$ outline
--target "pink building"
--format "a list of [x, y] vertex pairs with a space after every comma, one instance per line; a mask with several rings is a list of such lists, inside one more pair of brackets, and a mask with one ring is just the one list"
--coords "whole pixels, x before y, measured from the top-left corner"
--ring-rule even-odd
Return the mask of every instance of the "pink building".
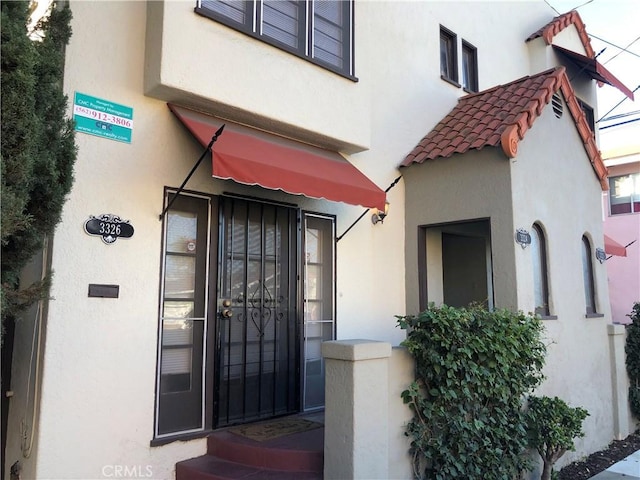
[[[608, 168], [610, 189], [603, 197], [604, 227], [606, 249], [608, 259], [606, 263], [608, 274], [612, 319], [613, 323], [631, 323], [628, 315], [631, 311], [634, 302], [640, 301], [640, 142], [637, 137], [639, 128], [635, 121], [627, 124], [601, 129], [600, 136], [605, 164]], [[613, 242], [620, 244], [626, 251], [620, 251]]]

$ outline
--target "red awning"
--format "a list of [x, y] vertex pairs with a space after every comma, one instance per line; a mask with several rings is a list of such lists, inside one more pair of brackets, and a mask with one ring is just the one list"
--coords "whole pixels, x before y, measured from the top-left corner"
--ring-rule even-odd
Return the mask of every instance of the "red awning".
[[627, 256], [626, 247], [620, 244], [606, 235], [604, 235], [605, 245], [605, 253], [611, 255], [625, 257]]
[[570, 60], [579, 68], [594, 79], [611, 85], [617, 88], [629, 98], [634, 101], [634, 93], [594, 58], [591, 58], [553, 44], [553, 48]]
[[213, 176], [222, 179], [231, 179], [242, 184], [255, 185], [292, 194], [340, 202], [383, 210], [387, 194], [338, 153], [304, 144], [271, 134], [228, 122], [188, 109], [168, 103], [169, 108], [203, 146], [207, 146], [213, 135], [224, 122], [226, 127], [213, 147]]

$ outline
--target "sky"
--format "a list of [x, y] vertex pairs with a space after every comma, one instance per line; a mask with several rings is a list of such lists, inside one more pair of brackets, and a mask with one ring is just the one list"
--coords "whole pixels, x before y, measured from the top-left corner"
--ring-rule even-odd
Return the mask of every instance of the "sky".
[[[605, 51], [596, 58], [626, 86], [633, 91], [640, 85], [640, 0], [545, 0], [561, 14], [573, 9], [577, 9], [585, 25], [586, 30], [591, 39], [591, 44], [597, 55], [605, 47]], [[601, 122], [601, 127], [622, 121], [636, 120], [633, 124], [640, 138], [640, 88], [635, 94], [636, 101], [626, 100], [607, 116], [609, 111], [625, 97], [617, 88], [608, 85], [598, 88], [598, 112], [600, 117], [624, 114], [629, 114], [621, 119]], [[628, 46], [628, 52], [621, 51]]]

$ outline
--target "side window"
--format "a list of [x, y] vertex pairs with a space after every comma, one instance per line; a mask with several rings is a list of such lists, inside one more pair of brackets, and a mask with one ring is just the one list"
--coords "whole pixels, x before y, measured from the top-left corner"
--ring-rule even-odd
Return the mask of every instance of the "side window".
[[546, 241], [542, 229], [538, 224], [534, 224], [531, 233], [531, 248], [533, 271], [534, 301], [535, 313], [541, 316], [550, 316], [548, 285], [547, 250]]
[[304, 409], [308, 410], [324, 406], [324, 361], [321, 354], [321, 342], [334, 339], [335, 323], [335, 223], [334, 217], [328, 217], [312, 214], [304, 214], [304, 257], [303, 261], [304, 275], [304, 332], [305, 352], [304, 375], [305, 380], [304, 397]]
[[457, 83], [458, 79], [457, 64], [457, 38], [455, 34], [449, 30], [441, 26], [440, 29], [440, 56], [441, 78]]
[[611, 177], [609, 179], [609, 193], [610, 215], [614, 215], [640, 212], [640, 173]]
[[469, 43], [464, 40], [462, 42], [462, 85], [465, 90], [469, 92], [478, 92], [478, 76], [477, 53], [477, 49]]
[[582, 110], [585, 115], [587, 123], [591, 129], [593, 136], [595, 136], [595, 122], [594, 111], [592, 107], [585, 102], [577, 98], [578, 103]]
[[174, 433], [203, 429], [203, 406], [204, 368], [203, 363], [204, 333], [206, 329], [206, 308], [205, 304], [206, 268], [208, 257], [207, 237], [209, 216], [209, 199], [179, 195], [166, 215], [164, 237], [163, 268], [161, 281], [160, 330], [158, 359], [156, 437]]
[[583, 277], [586, 308], [586, 314], [592, 314], [596, 313], [594, 277], [593, 272], [592, 251], [590, 243], [587, 237], [583, 235], [582, 240], [582, 261]]

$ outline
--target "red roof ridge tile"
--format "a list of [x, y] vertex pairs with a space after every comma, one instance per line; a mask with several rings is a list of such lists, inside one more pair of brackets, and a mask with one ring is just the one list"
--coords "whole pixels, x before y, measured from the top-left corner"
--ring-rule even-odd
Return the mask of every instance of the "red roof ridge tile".
[[529, 36], [526, 40], [526, 43], [536, 38], [542, 37], [547, 45], [551, 45], [553, 37], [569, 26], [574, 25], [587, 55], [590, 59], [595, 57], [595, 52], [592, 47], [591, 43], [584, 24], [579, 14], [576, 10], [572, 10], [556, 17], [551, 21], [540, 29]]
[[[531, 76], [526, 76], [506, 84], [460, 98], [457, 106], [436, 125], [401, 162], [400, 167], [405, 167], [437, 158], [445, 158], [457, 153], [463, 154], [472, 149], [479, 150], [486, 146], [500, 147], [508, 158], [513, 158], [517, 155], [518, 145], [556, 92], [561, 91], [583, 143], [586, 153], [599, 180], [603, 190], [608, 190], [607, 171], [583, 112], [576, 98], [575, 93], [567, 76], [565, 67], [560, 66]], [[479, 112], [484, 114], [480, 123], [477, 118]], [[459, 115], [464, 109], [465, 115]], [[481, 122], [482, 128], [477, 127]], [[490, 108], [484, 108], [488, 104]]]

